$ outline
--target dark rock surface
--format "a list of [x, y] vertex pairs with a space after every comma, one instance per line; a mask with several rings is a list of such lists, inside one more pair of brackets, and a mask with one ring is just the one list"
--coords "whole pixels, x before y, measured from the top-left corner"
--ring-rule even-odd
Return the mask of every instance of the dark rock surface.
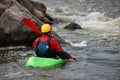
[[[25, 17], [29, 18], [30, 19], [40, 28], [40, 27], [44, 22], [41, 21], [33, 14], [26, 8], [18, 3], [16, 0], [2, 0], [0, 3], [1, 7], [0, 5], [0, 9], [4, 10], [0, 12], [1, 13], [0, 18], [0, 47], [5, 46], [16, 46], [23, 45], [28, 46], [32, 45], [33, 40], [38, 36], [40, 36], [34, 32], [29, 28], [25, 25], [22, 19]], [[54, 32], [53, 36], [57, 39], [56, 40], [62, 44], [66, 44], [66, 42], [56, 34]]]
[[72, 22], [66, 26], [65, 26], [64, 30], [65, 29], [71, 30], [82, 29], [80, 25], [74, 22]]

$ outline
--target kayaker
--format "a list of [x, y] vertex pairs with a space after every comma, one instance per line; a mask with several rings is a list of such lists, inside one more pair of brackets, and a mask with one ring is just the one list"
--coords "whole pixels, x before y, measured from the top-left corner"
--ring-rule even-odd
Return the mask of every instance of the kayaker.
[[34, 42], [33, 41], [33, 46], [35, 50], [35, 52], [38, 57], [42, 57], [55, 58], [60, 58], [58, 57], [65, 59], [75, 58], [73, 55], [68, 53], [62, 49], [62, 48], [54, 38], [54, 37], [51, 36], [52, 26], [49, 24], [43, 24], [41, 28], [41, 33], [40, 37], [36, 38]]

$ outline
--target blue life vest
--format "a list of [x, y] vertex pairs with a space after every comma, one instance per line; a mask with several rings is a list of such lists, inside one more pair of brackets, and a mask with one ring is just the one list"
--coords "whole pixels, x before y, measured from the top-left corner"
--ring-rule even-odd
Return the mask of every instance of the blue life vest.
[[41, 41], [40, 37], [39, 39], [37, 49], [36, 50], [38, 51], [36, 51], [38, 55], [42, 56], [46, 56], [48, 53], [50, 49], [50, 44], [49, 46], [50, 38], [47, 38], [49, 39], [45, 42]]

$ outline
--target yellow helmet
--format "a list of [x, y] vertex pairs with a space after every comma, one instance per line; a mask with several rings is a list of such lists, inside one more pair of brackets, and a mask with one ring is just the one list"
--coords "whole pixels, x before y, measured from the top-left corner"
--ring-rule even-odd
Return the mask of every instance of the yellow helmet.
[[43, 24], [41, 28], [41, 32], [44, 33], [46, 33], [52, 31], [52, 26], [49, 24]]

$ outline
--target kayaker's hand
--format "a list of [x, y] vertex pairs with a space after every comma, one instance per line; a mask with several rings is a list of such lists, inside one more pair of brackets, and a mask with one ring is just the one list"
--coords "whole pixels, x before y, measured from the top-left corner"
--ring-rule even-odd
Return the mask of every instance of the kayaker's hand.
[[75, 59], [75, 56], [73, 54], [69, 54], [69, 58], [74, 59]]

